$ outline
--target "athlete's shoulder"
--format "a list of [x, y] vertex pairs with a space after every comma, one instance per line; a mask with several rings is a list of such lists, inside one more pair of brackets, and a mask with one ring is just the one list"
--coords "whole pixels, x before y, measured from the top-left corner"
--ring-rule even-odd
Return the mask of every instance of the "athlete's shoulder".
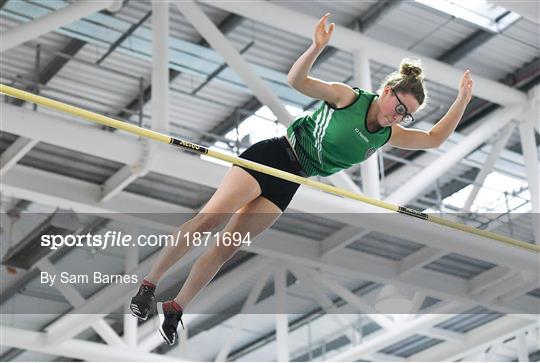
[[358, 96], [366, 97], [370, 99], [377, 96], [377, 94], [372, 92], [368, 90], [362, 89], [357, 87], [353, 87], [353, 89], [360, 95]]

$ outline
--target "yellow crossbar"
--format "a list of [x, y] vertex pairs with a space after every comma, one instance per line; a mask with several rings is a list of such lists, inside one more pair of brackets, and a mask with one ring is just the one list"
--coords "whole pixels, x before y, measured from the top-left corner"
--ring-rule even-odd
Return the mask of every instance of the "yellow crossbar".
[[170, 144], [198, 154], [202, 154], [237, 165], [251, 169], [296, 183], [305, 185], [333, 194], [341, 196], [399, 213], [487, 238], [533, 252], [540, 253], [540, 246], [515, 239], [448, 220], [434, 215], [428, 214], [348, 191], [323, 183], [302, 177], [294, 174], [229, 155], [186, 141], [124, 122], [73, 106], [9, 86], [0, 84], [0, 93], [26, 101], [30, 102], [63, 112], [81, 117], [90, 121], [129, 132], [139, 136]]

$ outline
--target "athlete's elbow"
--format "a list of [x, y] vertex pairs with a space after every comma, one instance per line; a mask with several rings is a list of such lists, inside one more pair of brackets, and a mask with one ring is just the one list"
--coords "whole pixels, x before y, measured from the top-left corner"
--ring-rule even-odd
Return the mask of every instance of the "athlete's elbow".
[[427, 147], [425, 148], [430, 149], [434, 149], [438, 148], [444, 143], [445, 139], [446, 138], [439, 137], [435, 135], [431, 135], [429, 138]]
[[308, 78], [304, 76], [299, 75], [295, 72], [291, 70], [288, 74], [287, 79], [288, 84], [293, 88], [299, 91], [301, 91], [304, 87]]
[[293, 88], [298, 90], [300, 83], [301, 83], [299, 79], [294, 75], [290, 73], [289, 72], [287, 79], [288, 84]]

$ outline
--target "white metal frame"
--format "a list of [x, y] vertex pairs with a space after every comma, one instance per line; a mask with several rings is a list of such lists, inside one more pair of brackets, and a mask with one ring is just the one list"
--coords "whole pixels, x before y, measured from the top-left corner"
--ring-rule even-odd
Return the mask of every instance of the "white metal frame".
[[[313, 241], [272, 230], [265, 233], [251, 250], [263, 256], [247, 262], [211, 285], [200, 297], [203, 306], [209, 306], [227, 291], [226, 286], [246, 271], [245, 278], [262, 267], [264, 272], [241, 310], [246, 313], [253, 305], [272, 270], [266, 268], [270, 257], [294, 264], [290, 271], [312, 283], [318, 281], [382, 326], [384, 331], [359, 345], [333, 356], [332, 360], [354, 360], [362, 357], [399, 359], [380, 355], [377, 350], [419, 332], [444, 339], [445, 343], [410, 357], [414, 360], [443, 360], [470, 357], [488, 358], [485, 347], [502, 348], [502, 337], [516, 335], [516, 355], [524, 361], [529, 350], [527, 341], [538, 337], [535, 299], [523, 295], [540, 285], [537, 274], [538, 263], [532, 255], [502, 245], [486, 250], [485, 239], [449, 230], [442, 236], [438, 227], [397, 215], [394, 226], [383, 225], [373, 216], [365, 214], [361, 221], [337, 214], [329, 217], [350, 225], [324, 241]], [[197, 158], [153, 145], [149, 154], [137, 140], [124, 135], [107, 133], [89, 125], [81, 125], [4, 104], [2, 109], [3, 129], [21, 136], [2, 156], [0, 172], [3, 177], [3, 192], [13, 196], [84, 212], [114, 212], [154, 211], [175, 213], [194, 212], [189, 209], [125, 192], [123, 188], [136, 178], [152, 171], [216, 188], [226, 168], [203, 162]], [[129, 292], [112, 284], [86, 301], [69, 285], [58, 289], [75, 307], [74, 314], [66, 315], [48, 327], [46, 334], [2, 326], [4, 345], [87, 360], [168, 360], [168, 357], [147, 353], [161, 343], [160, 335], [152, 331], [153, 319], [137, 329], [134, 319], [125, 318], [124, 341], [102, 320], [108, 310], [122, 305], [120, 298]], [[443, 299], [453, 299], [466, 306], [478, 303], [506, 312], [521, 311], [531, 315], [506, 316], [465, 335], [455, 334], [433, 327], [452, 316], [440, 313], [455, 306], [443, 305], [439, 314], [417, 316], [405, 324], [374, 314], [369, 302], [336, 283], [327, 274], [366, 279], [416, 289], [416, 308], [427, 294]], [[538, 100], [508, 86], [480, 77], [475, 77], [475, 93], [484, 99], [507, 106], [480, 121], [480, 126], [457, 145], [389, 196], [388, 201], [400, 204], [410, 201], [449, 168], [500, 130], [508, 131], [508, 123], [528, 109], [536, 109]], [[106, 183], [104, 193], [95, 185], [18, 165], [17, 161], [40, 140], [73, 150], [120, 162], [127, 165]], [[282, 122], [289, 124], [292, 118], [281, 103], [222, 34], [193, 1], [174, 3], [240, 76], [256, 96], [269, 106]], [[153, 83], [153, 128], [163, 133], [168, 130], [168, 79], [167, 60], [168, 4], [153, 3], [155, 21]], [[351, 30], [338, 28], [330, 45], [354, 54], [356, 79], [369, 80], [369, 59], [395, 67], [404, 56], [415, 56], [408, 51], [382, 43]], [[203, 1], [211, 5], [304, 37], [310, 37], [316, 19], [266, 1], [243, 3]], [[3, 33], [2, 51], [98, 10], [122, 3], [116, 1], [79, 2]], [[399, 237], [406, 231], [409, 238], [427, 246], [401, 261], [393, 262], [342, 247], [368, 233], [361, 228], [367, 225], [373, 230]], [[479, 256], [499, 266], [468, 281], [425, 270], [423, 266], [450, 252]], [[376, 213], [381, 210], [302, 188], [291, 207], [301, 211]], [[286, 296], [286, 265], [281, 265], [274, 273], [277, 309], [276, 322], [277, 343], [276, 357], [281, 361], [289, 361], [287, 314], [283, 314]], [[539, 209], [538, 160], [532, 120], [521, 122], [519, 127], [524, 150], [526, 170], [532, 197], [533, 212]], [[462, 70], [422, 56], [429, 79], [455, 89]], [[365, 192], [373, 196], [380, 195], [375, 156], [361, 168]], [[77, 340], [71, 337], [91, 325], [108, 344], [99, 344]], [[152, 263], [152, 258], [136, 267], [137, 256], [134, 252], [126, 258], [126, 270], [142, 276]], [[118, 215], [121, 220], [137, 221], [152, 228], [165, 229], [175, 224]], [[240, 321], [218, 355], [218, 360], [228, 356], [236, 333], [242, 326]], [[359, 190], [346, 174], [330, 179], [337, 185]], [[54, 272], [56, 268], [47, 260], [42, 260], [37, 266], [44, 271]], [[495, 146], [488, 160], [494, 159], [505, 143], [504, 136]], [[328, 304], [328, 296], [321, 294], [316, 297], [321, 306]], [[180, 265], [190, 263], [201, 251], [194, 251]], [[148, 155], [160, 150], [159, 164]], [[167, 165], [183, 165], [190, 175]], [[66, 133], [84, 136], [77, 140], [63, 137]], [[103, 314], [89, 315], [76, 314], [97, 310]], [[115, 145], [114, 152], [108, 146], [96, 149], [95, 145]], [[482, 174], [488, 173], [493, 163], [489, 162]]]
[[25, 42], [40, 36], [86, 16], [104, 9], [112, 11], [118, 11], [122, 5], [122, 0], [104, 0], [102, 1], [79, 1], [58, 10], [29, 22], [24, 23], [4, 31], [1, 35], [2, 41], [0, 44], [0, 52], [4, 52]]

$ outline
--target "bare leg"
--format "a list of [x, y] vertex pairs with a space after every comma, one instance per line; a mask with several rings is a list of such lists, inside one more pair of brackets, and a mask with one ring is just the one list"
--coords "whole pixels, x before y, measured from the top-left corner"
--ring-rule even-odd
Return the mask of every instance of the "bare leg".
[[[215, 245], [211, 247], [202, 255], [197, 260], [194, 264], [186, 281], [182, 288], [174, 300], [185, 309], [185, 308], [193, 299], [212, 279], [224, 263], [232, 257], [242, 246], [225, 246], [220, 243], [219, 246]], [[232, 233], [239, 232], [243, 237], [249, 232], [251, 240], [258, 235], [270, 227], [281, 214], [281, 210], [274, 204], [265, 198], [262, 195], [245, 206], [234, 215], [221, 233], [220, 237], [226, 232]]]
[[[259, 196], [261, 192], [257, 181], [248, 173], [243, 169], [233, 166], [226, 174], [218, 189], [209, 201], [196, 216], [182, 225], [174, 234], [181, 232], [181, 237], [187, 234], [191, 235], [195, 232], [207, 232], [212, 231], [239, 209]], [[150, 282], [156, 284], [170, 267], [182, 258], [189, 250], [191, 246], [187, 242], [186, 238], [178, 238], [177, 246], [167, 246], [162, 249], [158, 258], [154, 264], [150, 272], [145, 279]]]

